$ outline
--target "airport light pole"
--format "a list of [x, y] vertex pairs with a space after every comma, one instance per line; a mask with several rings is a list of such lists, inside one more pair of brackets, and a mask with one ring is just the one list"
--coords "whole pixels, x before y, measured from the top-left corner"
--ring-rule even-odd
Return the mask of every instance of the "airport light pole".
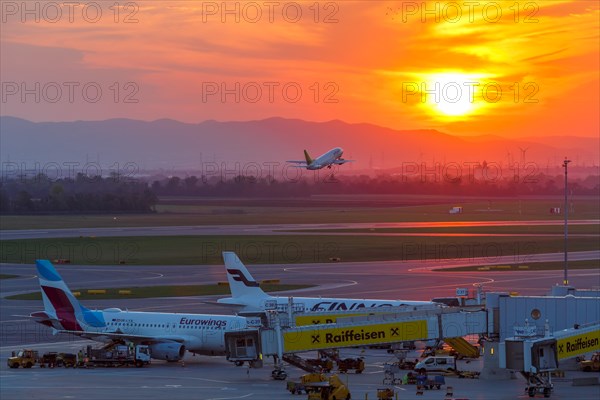
[[564, 274], [563, 285], [568, 285], [568, 230], [568, 201], [567, 194], [568, 196], [567, 177], [568, 164], [572, 161], [565, 157], [563, 164], [564, 170], [565, 183], [564, 194]]

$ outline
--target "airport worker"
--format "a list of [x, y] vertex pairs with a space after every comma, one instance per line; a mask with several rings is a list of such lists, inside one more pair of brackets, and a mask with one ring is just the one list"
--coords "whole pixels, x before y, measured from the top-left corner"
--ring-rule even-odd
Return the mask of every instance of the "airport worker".
[[84, 358], [83, 350], [81, 349], [80, 349], [77, 354], [77, 365], [80, 366], [83, 364]]
[[418, 373], [417, 378], [416, 376], [417, 381], [417, 385], [422, 386], [423, 386], [426, 384], [427, 380], [427, 373], [425, 368], [421, 368]]

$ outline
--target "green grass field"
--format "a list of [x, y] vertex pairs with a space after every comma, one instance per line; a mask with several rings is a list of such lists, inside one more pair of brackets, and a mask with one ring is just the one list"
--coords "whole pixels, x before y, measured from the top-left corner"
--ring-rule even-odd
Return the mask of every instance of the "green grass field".
[[[315, 196], [306, 199], [304, 208], [288, 199], [269, 199], [269, 204], [276, 203], [280, 205], [261, 206], [261, 199], [224, 199], [220, 206], [218, 199], [193, 198], [184, 200], [166, 199], [157, 206], [157, 214], [77, 215], [0, 215], [0, 230], [110, 227], [219, 225], [240, 224], [329, 223], [375, 222], [454, 221], [495, 220], [516, 220], [549, 219], [561, 221], [562, 216], [549, 214], [550, 207], [562, 207], [562, 197], [539, 199], [524, 198], [519, 200], [458, 198], [452, 199], [446, 196], [408, 196]], [[600, 207], [598, 198], [574, 198], [573, 203], [574, 211], [570, 215], [570, 219], [600, 219]], [[447, 214], [450, 207], [462, 205], [465, 213], [458, 215]], [[316, 201], [315, 199], [327, 198], [327, 201]], [[295, 206], [285, 206], [289, 203]]]
[[[107, 293], [99, 294], [89, 294], [86, 289], [77, 289], [72, 292], [79, 292], [78, 299], [83, 300], [89, 300], [94, 299], [98, 300], [111, 299], [131, 299], [148, 298], [171, 297], [197, 296], [218, 295], [230, 295], [230, 290], [228, 285], [184, 285], [182, 286], [156, 286], [142, 287], [120, 288], [111, 288], [105, 289]], [[315, 285], [295, 285], [273, 284], [261, 284], [261, 288], [267, 292], [272, 292], [301, 289], [314, 286]], [[10, 300], [41, 300], [41, 292], [30, 293], [17, 295], [6, 297]], [[130, 290], [131, 294], [119, 294], [123, 290]]]
[[[562, 237], [519, 237], [518, 234], [563, 234], [562, 225], [552, 226], [522, 226], [423, 228], [386, 228], [322, 231], [317, 235], [131, 237], [94, 238], [90, 237], [59, 239], [0, 241], [0, 262], [31, 264], [36, 258], [67, 259], [76, 264], [115, 265], [169, 265], [222, 264], [220, 252], [226, 250], [236, 251], [246, 263], [305, 263], [326, 262], [335, 257], [345, 261], [431, 259], [509, 256], [522, 257], [529, 253], [562, 252], [563, 246]], [[155, 214], [0, 216], [0, 229], [37, 229], [103, 227], [164, 226], [247, 224], [252, 225], [298, 223], [399, 222], [530, 220], [552, 220], [562, 222], [562, 215], [549, 214], [550, 207], [562, 206], [562, 197], [509, 199], [453, 198], [446, 196], [315, 196], [305, 199], [245, 199], [163, 198]], [[569, 250], [599, 250], [598, 237], [577, 235], [600, 235], [600, 224], [590, 225], [571, 225], [569, 230], [573, 237], [569, 244]], [[600, 203], [597, 198], [574, 197], [570, 219], [600, 219]], [[373, 233], [434, 233], [440, 236], [368, 236]], [[454, 205], [463, 205], [463, 214], [451, 215], [447, 211]], [[452, 234], [512, 234], [516, 236], [456, 236]], [[328, 232], [354, 233], [355, 236], [327, 235]]]
[[[563, 237], [518, 237], [502, 236], [462, 237], [441, 236], [425, 237], [421, 236], [297, 235], [280, 235], [246, 236], [181, 236], [82, 238], [18, 240], [0, 241], [0, 262], [32, 264], [36, 258], [49, 259], [68, 259], [74, 264], [112, 265], [118, 264], [135, 265], [186, 265], [207, 264], [222, 265], [221, 252], [227, 250], [236, 252], [246, 264], [272, 264], [315, 263], [327, 262], [332, 257], [337, 257], [346, 262], [353, 261], [449, 259], [462, 258], [512, 256], [522, 259], [528, 254], [559, 252], [563, 250]], [[569, 251], [598, 250], [598, 237], [579, 237], [569, 242]]]

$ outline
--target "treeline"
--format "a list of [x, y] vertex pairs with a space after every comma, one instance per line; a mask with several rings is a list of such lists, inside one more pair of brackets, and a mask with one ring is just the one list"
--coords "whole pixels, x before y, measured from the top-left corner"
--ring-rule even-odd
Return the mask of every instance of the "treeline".
[[131, 212], [146, 213], [153, 212], [158, 199], [154, 192], [149, 188], [146, 182], [122, 177], [115, 174], [105, 178], [98, 176], [90, 177], [83, 174], [77, 174], [75, 178], [52, 179], [42, 174], [27, 178], [3, 179], [0, 183], [0, 212], [4, 214], [61, 213], [86, 213]]
[[[241, 175], [228, 179], [211, 178], [191, 176], [182, 178], [176, 176], [154, 179], [150, 182], [140, 179], [124, 178], [115, 174], [104, 178], [99, 176], [91, 177], [80, 173], [74, 178], [53, 179], [41, 174], [33, 177], [4, 179], [0, 181], [0, 212], [4, 214], [136, 212], [143, 213], [154, 212], [159, 196], [256, 197], [304, 197], [321, 194], [341, 195], [348, 194], [407, 194], [430, 195], [495, 196], [540, 195], [560, 195], [564, 193], [563, 176], [552, 176], [541, 174], [523, 179], [508, 178], [498, 179], [478, 179], [466, 178], [438, 179], [434, 176], [412, 177], [391, 174], [372, 177], [364, 175], [331, 177], [325, 174], [296, 180], [278, 180], [268, 176], [259, 178]], [[569, 178], [569, 193], [577, 195], [600, 195], [600, 176], [595, 175], [584, 178]]]
[[[299, 197], [320, 194], [408, 194], [441, 195], [504, 196], [529, 195], [562, 195], [564, 191], [564, 176], [540, 175], [515, 178], [489, 179], [484, 177], [476, 178], [436, 178], [435, 176], [411, 177], [396, 175], [386, 175], [371, 177], [365, 175], [351, 176], [327, 177], [323, 173], [318, 179], [308, 178], [296, 180], [277, 180], [271, 177], [260, 178], [240, 176], [224, 180], [213, 177], [209, 178], [192, 176], [182, 178], [175, 176], [154, 181], [151, 185], [152, 191], [159, 196], [274, 197]], [[569, 191], [574, 194], [583, 195], [600, 195], [600, 176], [594, 175], [583, 179], [569, 178]]]

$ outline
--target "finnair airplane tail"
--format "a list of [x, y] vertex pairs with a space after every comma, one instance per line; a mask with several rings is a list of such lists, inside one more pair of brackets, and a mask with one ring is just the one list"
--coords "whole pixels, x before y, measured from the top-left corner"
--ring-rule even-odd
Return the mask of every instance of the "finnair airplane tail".
[[218, 298], [217, 303], [243, 309], [264, 310], [264, 302], [274, 298], [262, 290], [258, 284], [251, 275], [245, 266], [234, 252], [223, 252], [222, 254], [226, 268], [228, 280], [232, 297], [219, 299]]
[[85, 330], [85, 325], [94, 326], [95, 317], [94, 312], [82, 306], [69, 289], [59, 274], [49, 260], [36, 260], [36, 264], [44, 306], [44, 311], [33, 313], [31, 316], [41, 323], [59, 330], [77, 331], [81, 331]]
[[[229, 283], [232, 296], [232, 299], [239, 298], [245, 298], [250, 297], [256, 299], [266, 298], [271, 297], [260, 288], [259, 283], [255, 281], [245, 266], [234, 252], [223, 252], [222, 254], [226, 268], [228, 281]], [[223, 302], [224, 303], [234, 304], [235, 303]], [[228, 299], [220, 299], [223, 300], [230, 300]]]

